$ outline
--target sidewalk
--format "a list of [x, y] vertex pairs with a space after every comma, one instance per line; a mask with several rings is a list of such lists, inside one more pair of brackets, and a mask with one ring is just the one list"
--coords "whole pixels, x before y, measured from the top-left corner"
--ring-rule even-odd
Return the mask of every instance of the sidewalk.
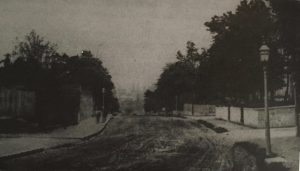
[[[287, 164], [291, 171], [298, 171], [299, 165], [300, 137], [295, 137], [296, 133], [296, 127], [290, 127], [288, 128], [271, 128], [271, 137], [272, 151], [280, 156], [284, 157], [287, 161]], [[265, 129], [257, 129], [244, 126], [236, 124], [231, 122], [220, 120], [214, 118], [210, 118], [204, 117], [204, 118], [199, 117], [195, 118], [189, 118], [192, 119], [198, 119], [205, 120], [217, 126], [225, 128], [229, 131], [228, 132], [217, 135], [225, 141], [229, 142], [232, 144], [239, 142], [246, 141], [255, 143], [262, 147], [265, 147]]]
[[95, 117], [88, 118], [82, 121], [77, 125], [67, 127], [66, 129], [62, 128], [56, 129], [49, 133], [24, 134], [0, 134], [0, 159], [2, 159], [24, 155], [31, 153], [42, 151], [46, 149], [53, 148], [60, 146], [65, 146], [79, 142], [89, 138], [94, 135], [102, 131], [105, 127], [108, 122], [113, 118], [112, 115], [108, 115], [107, 119], [105, 123], [97, 123]]
[[[235, 141], [247, 141], [255, 139], [264, 139], [265, 137], [265, 129], [260, 129], [252, 128], [245, 126], [226, 121], [210, 118], [211, 119], [207, 119], [207, 121], [215, 125], [225, 128], [230, 131], [227, 133], [225, 133], [225, 135], [231, 137], [229, 138]], [[289, 127], [287, 128], [272, 128], [270, 129], [271, 133], [271, 138], [276, 138], [291, 137], [295, 137], [296, 133], [296, 128], [294, 127]]]
[[[230, 139], [231, 139], [235, 141], [239, 141], [255, 139], [265, 138], [265, 129], [261, 129], [253, 128], [230, 122], [222, 120], [217, 119], [214, 117], [194, 117], [190, 118], [189, 116], [189, 119], [199, 120], [204, 120], [213, 124], [219, 127], [227, 128], [228, 132], [223, 134], [230, 137]], [[290, 127], [286, 128], [271, 128], [271, 138], [290, 137], [295, 137], [296, 133], [296, 128], [294, 127]]]

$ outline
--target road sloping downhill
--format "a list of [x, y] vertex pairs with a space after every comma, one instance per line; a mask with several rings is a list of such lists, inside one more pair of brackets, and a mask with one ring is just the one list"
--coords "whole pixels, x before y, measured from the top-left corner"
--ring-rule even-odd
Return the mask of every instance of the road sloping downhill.
[[215, 170], [228, 170], [231, 164], [224, 160], [226, 152], [224, 152], [226, 144], [222, 144], [222, 140], [217, 139], [217, 133], [199, 122], [192, 120], [182, 118], [178, 118], [151, 116], [117, 116], [107, 126], [103, 133], [89, 140], [71, 147], [47, 150], [41, 153], [0, 162], [1, 169], [6, 170], [100, 170], [111, 171], [120, 170], [167, 171], [174, 171]]

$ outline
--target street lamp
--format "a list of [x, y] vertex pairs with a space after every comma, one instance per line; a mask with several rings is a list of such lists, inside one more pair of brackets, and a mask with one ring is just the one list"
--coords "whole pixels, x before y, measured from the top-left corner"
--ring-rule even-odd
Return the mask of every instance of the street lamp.
[[105, 88], [102, 88], [102, 108], [104, 112], [105, 105], [105, 101], [104, 103], [105, 97]]
[[270, 156], [271, 154], [271, 146], [270, 129], [269, 113], [268, 106], [268, 97], [267, 80], [267, 65], [269, 58], [270, 50], [268, 46], [264, 44], [260, 47], [259, 51], [260, 51], [261, 62], [263, 63], [264, 81], [264, 98], [265, 116], [265, 130], [266, 146], [266, 150], [267, 156]]
[[102, 118], [102, 122], [104, 122], [105, 116], [105, 88], [102, 88], [102, 111], [103, 109], [102, 113], [102, 117], [100, 118]]
[[299, 117], [297, 109], [297, 92], [295, 79], [293, 85], [294, 93], [293, 91], [294, 95], [293, 93], [294, 98], [295, 112], [296, 126], [296, 137], [299, 137], [300, 136], [299, 123]]
[[194, 115], [194, 110], [195, 96], [196, 83], [197, 77], [197, 70], [200, 65], [200, 61], [194, 61], [193, 66], [194, 71], [192, 72], [194, 72], [193, 75], [194, 73], [193, 84], [192, 82], [193, 86], [192, 84], [193, 88], [192, 103], [192, 115]]
[[178, 115], [178, 95], [176, 95], [175, 98], [175, 103], [176, 115]]

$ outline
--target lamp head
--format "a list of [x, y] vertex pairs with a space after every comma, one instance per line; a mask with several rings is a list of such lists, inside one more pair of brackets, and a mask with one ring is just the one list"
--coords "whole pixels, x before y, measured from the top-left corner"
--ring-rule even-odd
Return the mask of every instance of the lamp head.
[[268, 62], [269, 59], [270, 49], [267, 45], [263, 44], [260, 48], [259, 50], [261, 59], [261, 62]]

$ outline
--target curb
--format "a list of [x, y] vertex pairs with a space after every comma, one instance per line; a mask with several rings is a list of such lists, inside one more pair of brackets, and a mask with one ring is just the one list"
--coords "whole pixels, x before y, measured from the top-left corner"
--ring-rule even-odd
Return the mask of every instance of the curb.
[[0, 161], [12, 159], [25, 156], [37, 153], [43, 152], [45, 149], [46, 148], [40, 148], [32, 150], [19, 153], [9, 155], [0, 157]]
[[101, 134], [105, 129], [108, 124], [114, 117], [112, 115], [104, 124], [103, 128], [97, 132], [90, 135], [86, 136], [82, 138], [79, 139], [83, 141], [84, 141], [88, 140], [97, 135]]
[[269, 171], [288, 171], [290, 169], [287, 165], [287, 160], [284, 158], [280, 156], [275, 156], [277, 157], [265, 158], [264, 161], [266, 166], [266, 170]]
[[[40, 153], [48, 149], [56, 149], [68, 147], [74, 146], [76, 143], [80, 143], [78, 142], [75, 142], [71, 143], [63, 143], [59, 145], [54, 146], [45, 148], [40, 148], [23, 152], [19, 153], [17, 153], [5, 156], [1, 156], [0, 158], [0, 162], [5, 160], [9, 160], [11, 159], [23, 157], [28, 155], [37, 154], [35, 153]], [[104, 124], [103, 128], [95, 133], [89, 135], [81, 138], [78, 138], [78, 140], [82, 141], [86, 141], [97, 135], [101, 134], [104, 130], [108, 124], [110, 120], [111, 120], [115, 117], [111, 116]]]
[[[265, 147], [263, 147], [255, 143], [246, 141], [241, 141], [243, 142], [239, 142], [235, 143], [231, 149], [231, 154], [233, 159], [233, 163], [236, 163], [234, 153], [237, 148], [241, 148], [241, 149], [245, 150], [246, 154], [255, 158], [256, 161], [255, 166], [256, 166], [258, 170], [271, 171], [288, 171], [289, 169], [287, 165], [287, 160], [277, 154], [274, 154], [274, 156], [270, 157], [267, 156]], [[238, 169], [241, 169], [240, 166], [238, 166]], [[234, 164], [233, 167], [235, 167]]]

